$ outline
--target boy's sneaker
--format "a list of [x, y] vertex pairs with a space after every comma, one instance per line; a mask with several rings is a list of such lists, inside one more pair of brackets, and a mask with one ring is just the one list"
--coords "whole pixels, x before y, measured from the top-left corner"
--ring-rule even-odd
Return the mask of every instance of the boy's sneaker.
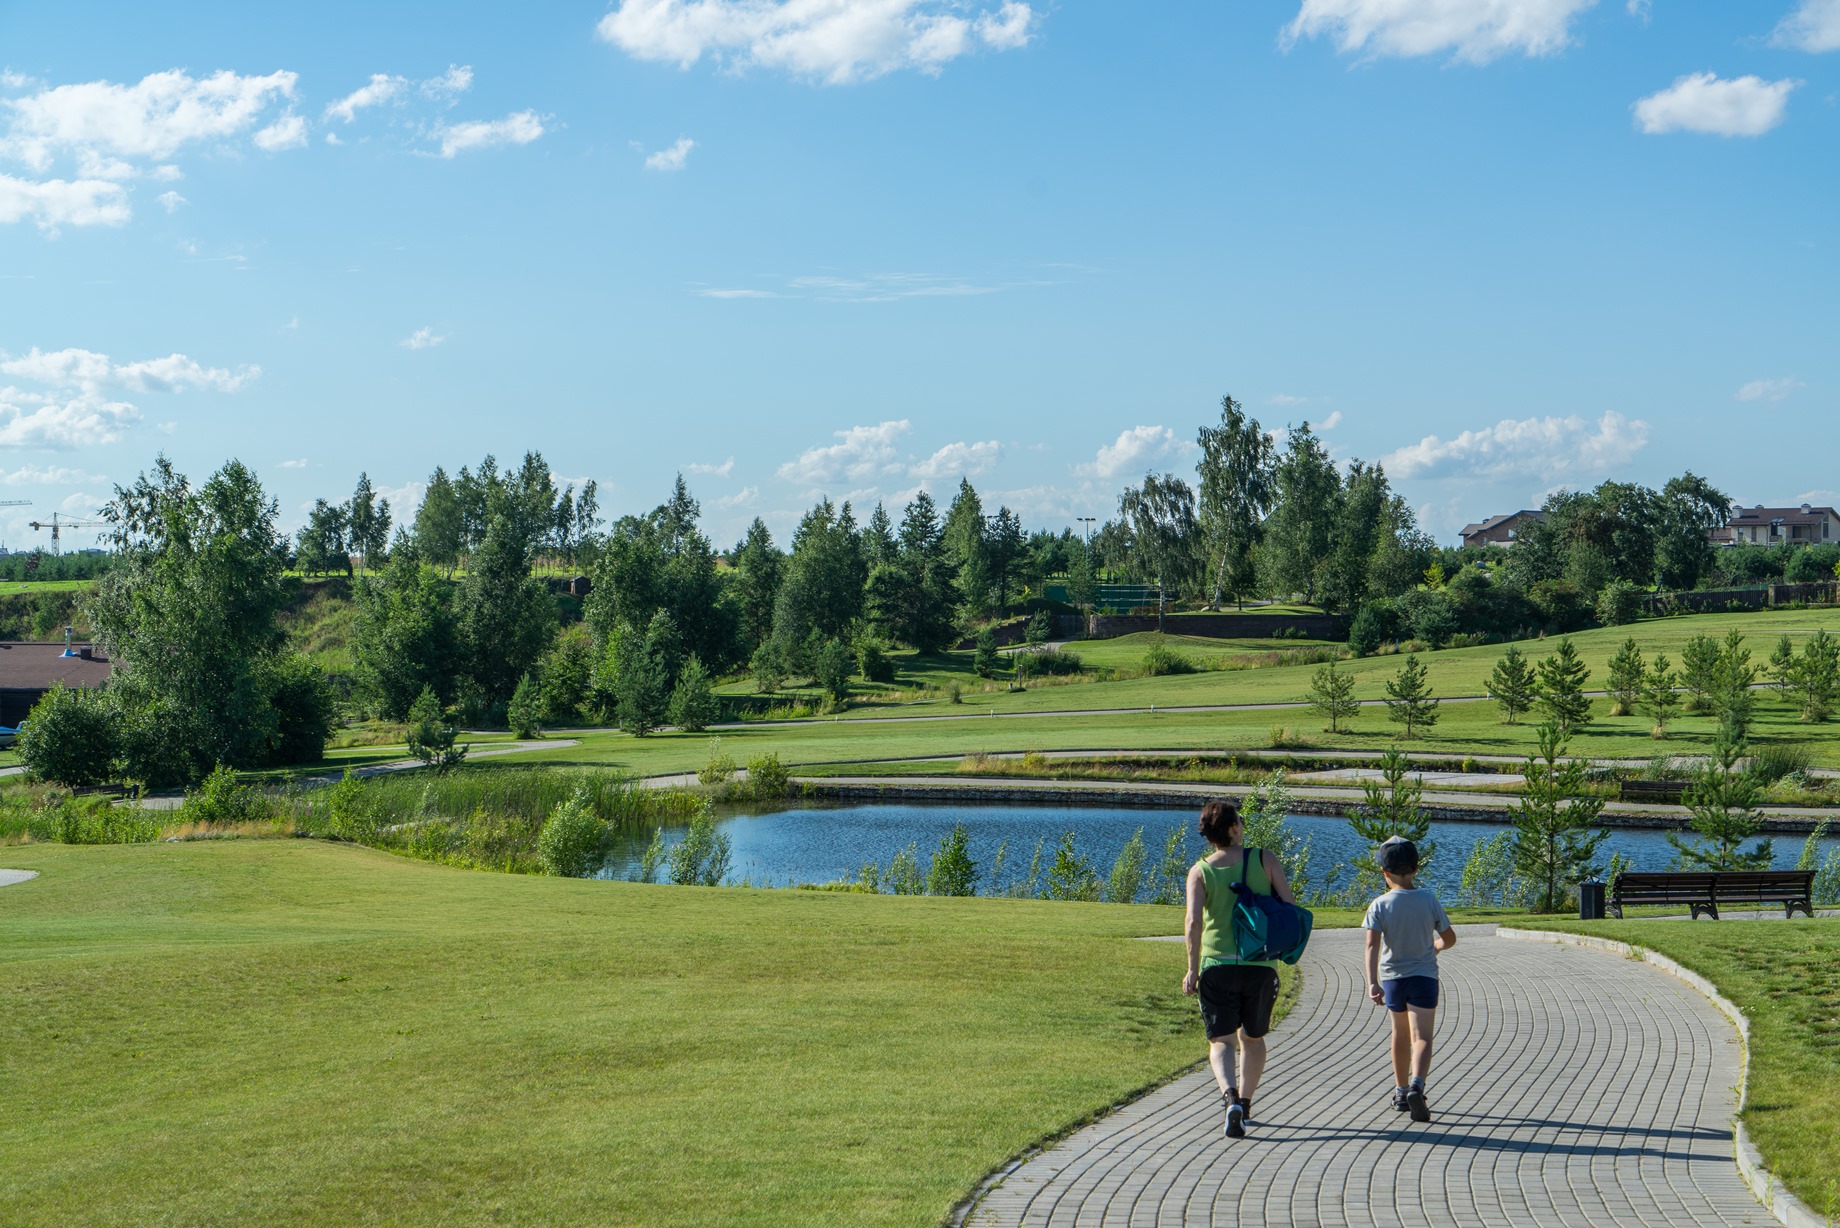
[[1406, 1092], [1405, 1105], [1413, 1121], [1421, 1123], [1431, 1122], [1431, 1115], [1424, 1089], [1415, 1085]]
[[1237, 1100], [1228, 1102], [1224, 1132], [1227, 1138], [1237, 1139], [1245, 1137], [1245, 1125], [1246, 1115], [1241, 1103]]
[[1396, 1112], [1408, 1112], [1408, 1095], [1405, 1088], [1396, 1088], [1392, 1094], [1392, 1105]]

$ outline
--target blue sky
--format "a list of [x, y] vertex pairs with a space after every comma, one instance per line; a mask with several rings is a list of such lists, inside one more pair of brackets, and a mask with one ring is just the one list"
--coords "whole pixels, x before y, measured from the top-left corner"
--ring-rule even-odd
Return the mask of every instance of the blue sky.
[[561, 481], [598, 480], [612, 514], [652, 507], [684, 468], [718, 542], [732, 542], [757, 513], [782, 536], [817, 494], [900, 503], [920, 486], [948, 494], [962, 474], [1040, 527], [1113, 512], [1118, 490], [1149, 468], [1191, 470], [1193, 433], [1229, 391], [1270, 429], [1308, 418], [1342, 458], [1382, 459], [1434, 533], [1609, 477], [1655, 483], [1691, 467], [1746, 503], [1840, 499], [1829, 440], [1840, 394], [1840, 0], [1241, 0], [1130, 6], [986, 0], [626, 0], [606, 5], [166, 5], [6, 6], [0, 28], [0, 497], [34, 500], [0, 516], [6, 546], [33, 544], [28, 518], [91, 511], [163, 450], [197, 476], [235, 455], [258, 470], [294, 525], [315, 496], [344, 497], [360, 470], [410, 505], [430, 470], [541, 450]]

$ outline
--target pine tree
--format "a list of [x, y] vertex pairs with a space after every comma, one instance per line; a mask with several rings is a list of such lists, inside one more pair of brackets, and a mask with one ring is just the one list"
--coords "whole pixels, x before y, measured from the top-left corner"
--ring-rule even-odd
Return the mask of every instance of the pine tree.
[[1340, 733], [1340, 722], [1358, 715], [1359, 701], [1354, 698], [1355, 679], [1352, 674], [1338, 670], [1333, 660], [1315, 672], [1307, 698], [1315, 712], [1329, 721], [1329, 732]]
[[1553, 913], [1563, 906], [1567, 884], [1590, 878], [1598, 873], [1597, 853], [1610, 833], [1603, 830], [1592, 831], [1604, 804], [1603, 800], [1583, 795], [1586, 783], [1586, 764], [1581, 760], [1559, 761], [1565, 750], [1564, 736], [1555, 724], [1543, 724], [1538, 728], [1539, 750], [1525, 762], [1522, 798], [1513, 810], [1514, 839], [1513, 854], [1515, 869], [1529, 879], [1541, 896], [1536, 910]]
[[440, 702], [431, 686], [424, 689], [409, 711], [410, 727], [406, 739], [410, 753], [440, 774], [464, 760], [468, 747], [455, 745], [457, 733], [455, 725], [444, 713]]
[[540, 736], [540, 711], [541, 707], [540, 688], [530, 673], [526, 672], [521, 678], [507, 707], [507, 723], [512, 732], [520, 739], [532, 739]]
[[1744, 636], [1733, 627], [1719, 648], [1710, 700], [1711, 709], [1717, 718], [1723, 735], [1740, 743], [1746, 740], [1752, 719], [1756, 695], [1752, 689], [1758, 669], [1750, 663], [1750, 651], [1742, 646]]
[[1682, 651], [1681, 682], [1687, 693], [1686, 711], [1696, 713], [1707, 711], [1711, 706], [1711, 696], [1715, 686], [1720, 653], [1717, 642], [1707, 635], [1699, 634], [1689, 639]]
[[1502, 708], [1505, 724], [1515, 724], [1519, 715], [1529, 710], [1537, 694], [1532, 666], [1517, 646], [1511, 644], [1496, 663], [1487, 684], [1487, 693]]
[[1383, 779], [1363, 782], [1364, 804], [1348, 813], [1348, 822], [1353, 831], [1368, 848], [1353, 859], [1353, 865], [1364, 878], [1377, 881], [1380, 873], [1371, 850], [1392, 836], [1402, 836], [1418, 846], [1421, 869], [1431, 861], [1436, 845], [1428, 841], [1430, 818], [1421, 808], [1422, 784], [1411, 777], [1409, 760], [1401, 750], [1388, 749], [1378, 765]]
[[1690, 840], [1671, 830], [1665, 836], [1676, 852], [1678, 861], [1685, 868], [1744, 871], [1769, 869], [1773, 861], [1772, 840], [1764, 839], [1747, 851], [1743, 844], [1759, 834], [1762, 816], [1756, 804], [1760, 786], [1756, 778], [1738, 766], [1746, 744], [1723, 725], [1713, 755], [1698, 774], [1684, 801], [1693, 813], [1688, 825], [1700, 839]]
[[1390, 720], [1405, 725], [1405, 737], [1412, 738], [1420, 727], [1429, 728], [1436, 724], [1438, 717], [1438, 700], [1432, 697], [1425, 668], [1419, 663], [1416, 654], [1410, 654], [1398, 675], [1385, 685], [1385, 702]]
[[1644, 659], [1634, 638], [1629, 636], [1609, 661], [1606, 690], [1612, 701], [1610, 716], [1625, 716], [1634, 711], [1646, 672]]
[[1767, 671], [1771, 679], [1771, 686], [1781, 694], [1787, 695], [1790, 677], [1795, 668], [1795, 656], [1790, 635], [1784, 633], [1779, 639], [1769, 660]]
[[1555, 728], [1562, 741], [1577, 728], [1589, 723], [1591, 719], [1591, 701], [1584, 693], [1584, 685], [1590, 673], [1568, 637], [1561, 640], [1557, 650], [1541, 661], [1537, 668], [1537, 683], [1538, 695], [1535, 705]]
[[709, 674], [693, 652], [685, 661], [670, 699], [668, 713], [671, 723], [686, 732], [701, 732], [716, 720], [720, 713], [720, 705], [715, 695]]
[[1812, 722], [1824, 722], [1832, 716], [1840, 696], [1840, 642], [1821, 629], [1804, 644], [1801, 655], [1793, 658], [1781, 672], [1783, 697], [1799, 708], [1802, 720]]
[[998, 652], [994, 632], [987, 627], [977, 636], [973, 661], [973, 668], [981, 677], [990, 678], [994, 676], [1001, 662], [1001, 658]]
[[634, 736], [645, 737], [662, 722], [666, 715], [669, 691], [667, 670], [653, 638], [627, 627], [622, 629], [615, 646], [616, 678], [614, 683], [619, 725]]
[[1667, 725], [1680, 701], [1677, 690], [1678, 676], [1671, 668], [1671, 663], [1665, 654], [1657, 654], [1643, 678], [1641, 706], [1654, 722], [1650, 736], [1658, 739], [1665, 738]]

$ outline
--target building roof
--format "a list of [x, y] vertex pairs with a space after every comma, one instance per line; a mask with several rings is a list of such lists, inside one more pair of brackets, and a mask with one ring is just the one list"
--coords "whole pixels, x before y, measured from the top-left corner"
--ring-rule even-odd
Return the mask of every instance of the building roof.
[[[93, 688], [107, 681], [112, 673], [112, 661], [98, 653], [86, 658], [79, 655], [63, 656], [67, 645], [60, 641], [0, 641], [0, 690], [45, 690], [59, 682], [72, 687]], [[73, 642], [70, 647], [73, 654], [92, 647], [91, 645]]]
[[1492, 530], [1507, 522], [1519, 519], [1543, 519], [1545, 514], [1540, 510], [1524, 510], [1493, 516], [1481, 522], [1466, 525], [1460, 532], [1460, 536], [1467, 537]]
[[1761, 504], [1751, 508], [1734, 508], [1729, 520], [1730, 525], [1760, 526], [1778, 522], [1787, 525], [1816, 525], [1829, 518], [1840, 519], [1840, 514], [1832, 507], [1803, 504], [1795, 507], [1767, 507]]

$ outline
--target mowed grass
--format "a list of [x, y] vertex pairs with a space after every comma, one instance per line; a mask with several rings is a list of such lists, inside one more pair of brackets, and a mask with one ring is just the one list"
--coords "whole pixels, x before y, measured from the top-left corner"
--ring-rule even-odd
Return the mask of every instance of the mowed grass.
[[0, 1138], [8, 1176], [0, 1223], [141, 1223], [934, 1224], [991, 1168], [1028, 1145], [1199, 1059], [1199, 1028], [1179, 990], [1181, 947], [1132, 939], [1179, 929], [1174, 908], [663, 887], [464, 872], [349, 846], [300, 840], [6, 849], [5, 865], [41, 870], [41, 878], [0, 890], [0, 1079], [9, 1092]]
[[[1260, 637], [1214, 638], [1180, 634], [1172, 631], [1161, 636], [1164, 648], [1187, 659], [1198, 668], [1216, 668], [1226, 663], [1304, 648], [1343, 648], [1343, 644], [1319, 640]], [[1104, 640], [1072, 641], [1065, 645], [1066, 650], [1079, 656], [1085, 666], [1125, 670], [1138, 669], [1158, 637], [1155, 632], [1140, 632]]]
[[1574, 931], [1636, 943], [1666, 955], [1711, 980], [1750, 1021], [1750, 1080], [1743, 1120], [1771, 1170], [1818, 1215], [1840, 1219], [1840, 921], [1798, 919], [1794, 921], [1730, 921], [1686, 925], [1678, 921], [1546, 923], [1537, 927]]

